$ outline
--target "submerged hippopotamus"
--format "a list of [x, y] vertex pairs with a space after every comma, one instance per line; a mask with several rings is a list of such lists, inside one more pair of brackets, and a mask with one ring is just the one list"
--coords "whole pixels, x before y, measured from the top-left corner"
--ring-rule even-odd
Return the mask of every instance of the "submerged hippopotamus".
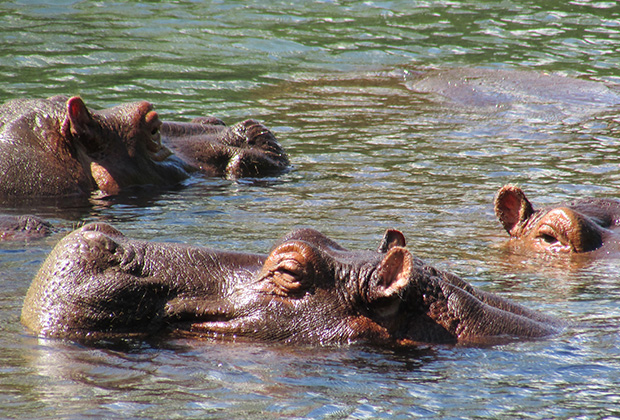
[[18, 216], [8, 215], [0, 215], [0, 241], [10, 240], [35, 239], [44, 237], [52, 233], [53, 229], [49, 222], [32, 215], [22, 215]]
[[509, 69], [473, 68], [448, 68], [423, 71], [408, 72], [407, 87], [415, 92], [434, 95], [447, 105], [453, 104], [462, 110], [467, 109], [479, 112], [502, 113], [504, 117], [533, 119], [537, 121], [562, 121], [573, 122], [585, 117], [603, 112], [607, 108], [616, 108], [620, 102], [620, 86], [606, 84], [596, 81], [582, 79], [550, 73]]
[[232, 178], [261, 176], [280, 173], [286, 170], [289, 165], [288, 157], [270, 130], [256, 120], [246, 120], [230, 127], [226, 126], [222, 120], [214, 117], [201, 117], [193, 120], [189, 123], [164, 122], [161, 129], [162, 142], [172, 150], [178, 157], [191, 166], [192, 170], [197, 170], [207, 176], [223, 176]]
[[605, 248], [618, 250], [620, 243], [620, 201], [611, 199], [600, 199], [592, 198], [577, 200], [535, 210], [520, 188], [510, 185], [506, 185], [499, 190], [495, 198], [495, 213], [515, 244], [536, 251], [558, 253], [583, 253]]
[[[200, 145], [192, 149], [188, 146], [188, 135], [179, 135], [178, 123], [164, 124], [165, 140], [175, 149], [177, 140], [184, 148], [183, 158], [174, 155], [161, 141], [162, 123], [149, 102], [136, 102], [98, 111], [87, 108], [81, 98], [57, 96], [46, 99], [18, 100], [9, 101], [0, 107], [0, 198], [46, 196], [88, 195], [97, 190], [102, 195], [115, 195], [128, 186], [141, 185], [170, 186], [187, 178], [191, 172], [203, 170], [208, 175], [236, 177], [250, 175], [260, 175], [270, 169], [280, 170], [288, 164], [287, 158], [269, 131], [254, 121], [247, 121], [231, 128], [219, 126], [217, 130], [205, 128], [199, 133], [195, 124], [187, 123], [194, 135], [190, 139]], [[276, 167], [257, 165], [262, 153], [268, 162], [277, 161]], [[214, 169], [202, 169], [212, 163]]]
[[107, 224], [89, 224], [68, 235], [51, 252], [27, 292], [21, 318], [24, 325], [41, 336], [76, 338], [108, 337], [118, 334], [146, 334], [175, 331], [182, 334], [211, 337], [242, 337], [291, 343], [322, 344], [342, 344], [359, 342], [380, 345], [413, 345], [417, 343], [492, 343], [518, 338], [546, 337], [557, 331], [553, 320], [493, 294], [478, 290], [456, 276], [433, 268], [412, 255], [405, 247], [405, 237], [397, 230], [388, 230], [376, 251], [348, 251], [314, 229], [301, 229], [288, 234], [267, 255], [220, 251], [188, 245], [131, 240]]

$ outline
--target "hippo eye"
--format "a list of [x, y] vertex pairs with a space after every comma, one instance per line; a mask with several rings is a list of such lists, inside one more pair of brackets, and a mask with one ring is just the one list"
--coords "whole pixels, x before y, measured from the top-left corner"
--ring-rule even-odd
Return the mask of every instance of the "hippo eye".
[[294, 293], [303, 290], [304, 286], [305, 275], [304, 268], [296, 259], [285, 259], [279, 263], [272, 272], [272, 280], [280, 289], [286, 293]]
[[159, 131], [159, 127], [154, 127], [151, 132], [152, 135], [155, 136], [157, 135]]
[[299, 276], [299, 274], [297, 271], [289, 270], [285, 268], [280, 267], [278, 271], [281, 279], [286, 281], [286, 283], [291, 284], [296, 284]]
[[558, 242], [558, 239], [555, 237], [551, 235], [545, 234], [541, 234], [539, 237], [542, 241], [548, 244], [554, 244]]

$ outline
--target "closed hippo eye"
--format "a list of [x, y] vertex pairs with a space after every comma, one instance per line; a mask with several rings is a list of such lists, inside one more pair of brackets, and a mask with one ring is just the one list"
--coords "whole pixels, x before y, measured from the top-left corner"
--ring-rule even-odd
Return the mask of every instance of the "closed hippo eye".
[[283, 296], [288, 296], [302, 293], [310, 288], [313, 284], [315, 280], [315, 261], [317, 257], [316, 251], [309, 245], [303, 242], [295, 241], [284, 243], [273, 250], [266, 260], [259, 276], [259, 286], [262, 291]]
[[282, 260], [272, 272], [273, 280], [283, 288], [290, 292], [299, 291], [302, 287], [302, 282], [304, 274], [304, 268], [299, 261], [293, 258]]

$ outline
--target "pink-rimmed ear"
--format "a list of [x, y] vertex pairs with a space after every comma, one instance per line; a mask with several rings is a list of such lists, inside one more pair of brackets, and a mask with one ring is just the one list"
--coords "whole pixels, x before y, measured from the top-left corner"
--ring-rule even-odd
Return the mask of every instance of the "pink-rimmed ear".
[[387, 252], [387, 251], [396, 246], [402, 247], [406, 247], [406, 241], [404, 235], [400, 231], [393, 229], [388, 229], [385, 233], [383, 238], [378, 248], [378, 252], [383, 253]]
[[494, 206], [496, 215], [507, 232], [512, 236], [516, 236], [520, 224], [527, 219], [534, 213], [534, 209], [522, 190], [516, 186], [506, 185], [500, 189], [496, 195]]
[[375, 286], [375, 290], [372, 290], [369, 296], [374, 299], [391, 297], [399, 295], [402, 290], [408, 285], [413, 267], [413, 257], [407, 249], [399, 246], [395, 246], [389, 250], [387, 254], [381, 262], [377, 271], [378, 277], [378, 281]]
[[70, 124], [70, 129], [73, 135], [79, 136], [89, 131], [89, 124], [91, 124], [92, 120], [90, 113], [81, 98], [76, 96], [71, 98], [67, 102], [67, 113]]
[[93, 130], [95, 123], [89, 111], [81, 98], [76, 96], [71, 98], [67, 101], [67, 118], [62, 128], [65, 138], [73, 138], [84, 146], [89, 152], [93, 152], [99, 150], [101, 146], [96, 134]]

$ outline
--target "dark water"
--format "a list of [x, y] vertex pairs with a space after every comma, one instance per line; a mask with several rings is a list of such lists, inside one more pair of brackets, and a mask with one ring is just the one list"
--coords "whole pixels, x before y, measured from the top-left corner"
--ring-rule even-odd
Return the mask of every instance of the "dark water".
[[[294, 170], [278, 178], [250, 180], [191, 179], [181, 188], [149, 197], [130, 195], [105, 201], [75, 202], [64, 200], [4, 205], [2, 213], [32, 211], [62, 226], [63, 232], [42, 241], [0, 244], [0, 418], [408, 418], [412, 417], [527, 418], [620, 418], [620, 305], [619, 258], [541, 260], [502, 249], [506, 236], [492, 213], [492, 196], [505, 182], [521, 185], [536, 206], [586, 196], [617, 197], [620, 184], [619, 124], [616, 93], [575, 83], [574, 91], [520, 81], [483, 78], [480, 86], [491, 86], [491, 102], [447, 87], [446, 97], [420, 88], [418, 71], [456, 69], [479, 76], [479, 69], [544, 71], [607, 84], [620, 83], [620, 11], [615, 2], [409, 1], [364, 2], [342, 1], [292, 2], [50, 2], [23, 1], [0, 3], [0, 99], [80, 94], [94, 109], [142, 99], [152, 101], [164, 119], [176, 120], [212, 114], [232, 123], [252, 115], [271, 127], [291, 156]], [[472, 283], [568, 321], [566, 332], [552, 339], [485, 348], [427, 347], [400, 352], [360, 347], [330, 348], [294, 348], [262, 343], [170, 340], [94, 348], [32, 337], [19, 323], [20, 308], [29, 283], [54, 243], [73, 226], [96, 220], [107, 221], [132, 237], [200, 244], [219, 248], [266, 252], [276, 239], [294, 227], [313, 226], [352, 249], [374, 248], [387, 227], [402, 229], [416, 255], [456, 273]]]

